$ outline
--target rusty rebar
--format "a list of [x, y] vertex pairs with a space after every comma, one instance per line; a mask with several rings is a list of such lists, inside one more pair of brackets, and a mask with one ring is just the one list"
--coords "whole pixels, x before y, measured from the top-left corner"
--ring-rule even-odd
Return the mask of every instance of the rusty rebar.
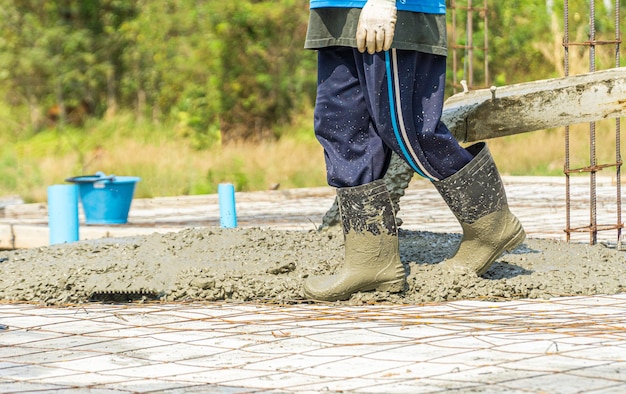
[[[624, 226], [621, 217], [621, 169], [622, 161], [621, 157], [620, 122], [619, 117], [616, 121], [615, 134], [615, 163], [598, 164], [596, 130], [596, 122], [590, 122], [589, 127], [589, 165], [578, 168], [570, 168], [570, 127], [565, 127], [564, 143], [565, 147], [565, 158], [564, 171], [566, 178], [566, 240], [570, 241], [571, 232], [588, 232], [590, 237], [590, 244], [596, 244], [598, 231], [617, 230], [617, 244], [621, 250], [621, 230]], [[596, 13], [595, 2], [591, 1], [589, 5], [589, 32], [588, 40], [583, 42], [569, 42], [569, 2], [564, 0], [564, 35], [563, 44], [565, 53], [564, 60], [565, 77], [569, 75], [569, 47], [574, 46], [585, 46], [589, 48], [589, 72], [596, 72], [596, 47], [602, 45], [615, 45], [615, 67], [619, 67], [619, 47], [621, 43], [621, 37], [619, 25], [619, 0], [615, 0], [615, 38], [611, 40], [597, 40], [596, 35]], [[615, 167], [616, 175], [616, 223], [605, 225], [597, 224], [597, 172], [610, 167]], [[570, 174], [589, 172], [589, 225], [573, 228], [571, 224], [570, 181]]]

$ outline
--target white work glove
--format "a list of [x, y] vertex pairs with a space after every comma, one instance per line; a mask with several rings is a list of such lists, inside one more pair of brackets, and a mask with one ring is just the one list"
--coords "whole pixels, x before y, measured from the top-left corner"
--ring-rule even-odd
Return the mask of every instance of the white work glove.
[[368, 0], [361, 11], [357, 27], [356, 37], [357, 49], [362, 53], [366, 51], [370, 54], [390, 49], [393, 39], [397, 17], [396, 0]]

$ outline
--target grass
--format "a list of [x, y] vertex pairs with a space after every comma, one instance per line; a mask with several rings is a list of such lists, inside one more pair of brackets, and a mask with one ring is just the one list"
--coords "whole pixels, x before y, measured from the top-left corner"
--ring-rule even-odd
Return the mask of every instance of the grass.
[[66, 128], [44, 130], [27, 139], [10, 143], [3, 142], [0, 151], [0, 195], [18, 195], [28, 202], [44, 202], [47, 197], [47, 185], [63, 183], [67, 177], [90, 174], [100, 171], [110, 174], [139, 176], [142, 180], [138, 183], [135, 196], [139, 198], [180, 195], [216, 193], [218, 184], [222, 182], [234, 183], [237, 191], [265, 190], [271, 188], [295, 188], [325, 185], [325, 175], [322, 149], [312, 135], [308, 136], [301, 133], [295, 133], [278, 141], [254, 144], [245, 143], [222, 146], [218, 145], [206, 150], [195, 150], [187, 140], [175, 134], [175, 126], [135, 123], [130, 116], [121, 116], [109, 121], [101, 121], [87, 124], [85, 129]]
[[[108, 174], [140, 176], [135, 196], [139, 198], [216, 193], [220, 182], [233, 182], [237, 191], [265, 190], [278, 187], [283, 189], [322, 186], [326, 185], [323, 152], [311, 129], [311, 113], [305, 113], [298, 120], [281, 131], [283, 137], [274, 142], [233, 144], [224, 146], [218, 144], [208, 150], [196, 150], [187, 139], [176, 134], [176, 126], [136, 122], [132, 116], [122, 114], [111, 120], [92, 121], [83, 129], [69, 128], [44, 130], [27, 139], [16, 141], [5, 138], [0, 147], [0, 195], [18, 195], [28, 202], [45, 202], [47, 197], [47, 186], [62, 183], [69, 177], [102, 171]], [[491, 151], [502, 174], [509, 175], [562, 175], [564, 159], [564, 129], [555, 129], [488, 140]], [[588, 165], [589, 125], [576, 125], [571, 128], [571, 168]], [[598, 162], [615, 163], [614, 121], [598, 122], [597, 133]]]

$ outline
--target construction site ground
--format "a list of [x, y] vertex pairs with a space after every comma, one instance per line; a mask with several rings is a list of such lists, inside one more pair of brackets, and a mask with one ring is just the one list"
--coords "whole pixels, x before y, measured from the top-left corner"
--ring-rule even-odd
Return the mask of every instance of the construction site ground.
[[[4, 300], [0, 305], [0, 392], [179, 393], [195, 392], [236, 393], [289, 393], [346, 392], [369, 393], [626, 393], [626, 294], [618, 291], [603, 294], [592, 291], [588, 294], [566, 294], [528, 298], [461, 297], [451, 301], [410, 303], [371, 299], [348, 303], [311, 303], [267, 298], [255, 301], [240, 300], [113, 303], [90, 302], [51, 306], [38, 302]], [[85, 225], [81, 214], [81, 242], [113, 237], [131, 237], [184, 232], [192, 228], [219, 228], [218, 195], [134, 199], [128, 224], [115, 226]], [[531, 245], [515, 257], [523, 261], [534, 240], [552, 240], [562, 248], [584, 248], [591, 238], [586, 231], [572, 233], [571, 247], [566, 242], [565, 178], [559, 177], [504, 177], [510, 207], [523, 223]], [[335, 192], [329, 188], [236, 193], [238, 227], [314, 231], [333, 201]], [[47, 247], [46, 204], [6, 204], [0, 212], [0, 249], [21, 248], [25, 257], [52, 251], [61, 262], [63, 246]], [[429, 182], [413, 180], [401, 202], [402, 231], [459, 234], [461, 228]], [[616, 225], [618, 209], [614, 178], [598, 178], [597, 217], [598, 225]], [[587, 177], [575, 177], [571, 185], [571, 227], [590, 225], [589, 185]], [[611, 252], [606, 281], [620, 280], [625, 262], [616, 229], [598, 233], [599, 247]], [[19, 252], [10, 250], [0, 253], [0, 274]]]

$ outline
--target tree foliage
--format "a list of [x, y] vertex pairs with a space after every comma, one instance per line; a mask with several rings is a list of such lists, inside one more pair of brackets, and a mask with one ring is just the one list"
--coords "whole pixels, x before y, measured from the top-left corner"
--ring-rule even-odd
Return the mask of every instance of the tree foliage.
[[[62, 115], [82, 101], [90, 102], [95, 117], [114, 116], [119, 110], [132, 111], [137, 118], [153, 122], [174, 122], [177, 132], [188, 137], [199, 148], [221, 141], [276, 138], [276, 131], [313, 102], [316, 82], [315, 53], [302, 49], [308, 15], [308, 0], [236, 1], [184, 0], [54, 0], [5, 0], [0, 11], [0, 90], [5, 104], [30, 115], [20, 121], [22, 134], [46, 127], [46, 111], [53, 105], [59, 106]], [[507, 2], [488, 0], [489, 65], [494, 84], [500, 85], [562, 75], [563, 0], [512, 0]], [[589, 2], [585, 0], [569, 1], [572, 40], [586, 40]], [[611, 2], [597, 2], [596, 28], [603, 39], [611, 39], [613, 26]], [[481, 41], [484, 34], [478, 14], [474, 14], [478, 25], [475, 40]]]

